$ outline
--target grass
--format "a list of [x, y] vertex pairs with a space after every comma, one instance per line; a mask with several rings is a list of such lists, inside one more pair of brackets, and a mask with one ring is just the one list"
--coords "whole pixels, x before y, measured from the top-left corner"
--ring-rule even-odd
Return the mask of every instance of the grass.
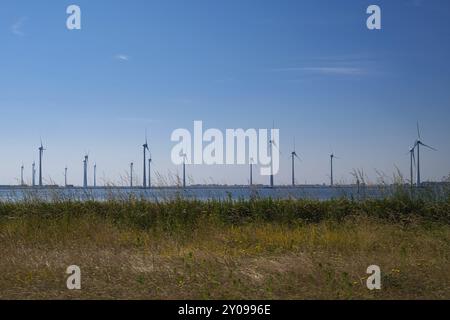
[[[79, 202], [67, 200], [48, 203], [33, 201], [14, 203], [0, 203], [0, 299], [450, 299], [450, 198], [441, 200], [413, 199], [404, 194], [383, 200], [352, 201], [343, 199], [326, 201], [256, 199], [247, 201], [213, 201], [207, 202], [178, 200], [156, 203], [133, 199], [101, 202]], [[80, 266], [82, 271], [82, 291], [70, 291], [66, 289], [66, 267], [74, 264]], [[382, 271], [382, 291], [369, 291], [365, 284], [367, 267], [374, 264], [379, 265]]]

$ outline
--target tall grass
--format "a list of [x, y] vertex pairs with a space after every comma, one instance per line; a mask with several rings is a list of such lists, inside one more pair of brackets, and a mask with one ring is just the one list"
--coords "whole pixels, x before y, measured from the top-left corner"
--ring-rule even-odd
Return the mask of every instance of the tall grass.
[[318, 223], [325, 220], [331, 220], [339, 222], [351, 217], [364, 216], [385, 220], [391, 222], [400, 222], [407, 221], [412, 218], [450, 224], [450, 196], [439, 200], [425, 197], [411, 197], [409, 192], [399, 191], [395, 196], [383, 199], [373, 199], [362, 201], [357, 201], [346, 199], [339, 199], [324, 201], [287, 199], [283, 200], [267, 199], [233, 200], [229, 199], [224, 201], [212, 200], [208, 201], [186, 200], [182, 198], [161, 202], [150, 202], [143, 199], [131, 197], [100, 202], [94, 201], [75, 201], [64, 199], [54, 202], [26, 201], [14, 203], [0, 203], [0, 219], [40, 219], [44, 221], [50, 219], [68, 219], [77, 217], [94, 216], [110, 221], [118, 225], [130, 225], [144, 230], [159, 229], [167, 231], [182, 230], [189, 230], [202, 223], [232, 224], [236, 225], [257, 222], [265, 222], [286, 224], [295, 223]]
[[[30, 197], [25, 201], [0, 203], [0, 298], [147, 299], [337, 299], [363, 298], [367, 299], [450, 298], [450, 197], [444, 193], [440, 195], [415, 194], [400, 186], [397, 191], [383, 199], [352, 200], [343, 198], [325, 201], [284, 199], [261, 199], [256, 196], [248, 200], [238, 199], [199, 201], [180, 198], [158, 202], [133, 196], [113, 197], [108, 201], [79, 200], [55, 197], [52, 202]], [[383, 273], [383, 291], [371, 293], [365, 285], [366, 268], [373, 263], [381, 266]], [[65, 286], [65, 269], [74, 263], [82, 268], [83, 291], [70, 293]]]

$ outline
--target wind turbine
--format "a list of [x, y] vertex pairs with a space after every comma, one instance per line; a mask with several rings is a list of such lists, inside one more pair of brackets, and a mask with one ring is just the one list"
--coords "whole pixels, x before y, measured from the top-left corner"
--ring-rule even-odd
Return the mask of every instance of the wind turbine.
[[24, 186], [24, 166], [22, 163], [21, 168], [21, 186]]
[[292, 154], [291, 152], [292, 169], [292, 186], [295, 186], [295, 158], [297, 158], [300, 162], [301, 160], [297, 153], [296, 152], [295, 137], [294, 139], [294, 148]]
[[130, 186], [132, 189], [133, 185], [133, 172], [134, 164], [132, 161], [130, 164]]
[[66, 188], [68, 184], [67, 181], [67, 176], [68, 170], [67, 165], [64, 170], [64, 185]]
[[[146, 155], [146, 151], [150, 151], [149, 149], [147, 137], [147, 133], [146, 136], [145, 142], [143, 145], [143, 187], [146, 188], [147, 188], [147, 179], [146, 168], [147, 162]], [[149, 165], [149, 171], [150, 169], [150, 163]], [[150, 177], [149, 179], [149, 185], [150, 183]], [[149, 174], [150, 176], [150, 171]]]
[[252, 157], [250, 160], [250, 176], [249, 185], [252, 186], [253, 184], [253, 170], [254, 160]]
[[420, 158], [420, 146], [421, 146], [425, 147], [434, 151], [436, 151], [438, 150], [422, 142], [421, 134], [419, 124], [417, 121], [417, 128], [418, 138], [415, 144], [415, 148], [417, 148], [417, 186], [419, 186], [421, 185]]
[[330, 157], [331, 169], [331, 177], [330, 177], [331, 179], [330, 184], [332, 188], [334, 186], [333, 165], [333, 160], [336, 159], [340, 159], [333, 154], [335, 153], [331, 153]]
[[32, 164], [32, 186], [35, 187], [36, 185], [36, 179], [35, 181], [36, 171], [35, 167], [36, 165], [34, 161]]
[[41, 144], [38, 150], [39, 150], [39, 186], [41, 187], [43, 186], [42, 173], [42, 169], [43, 151], [45, 150], [43, 146], [42, 140], [41, 139]]
[[94, 187], [97, 187], [97, 165], [98, 164], [94, 163], [94, 175], [93, 180], [94, 178], [93, 184], [94, 182]]
[[186, 188], [186, 161], [187, 157], [186, 153], [184, 153], [182, 154], [183, 158], [183, 188]]
[[83, 161], [84, 170], [83, 181], [83, 187], [86, 188], [88, 187], [88, 166], [89, 156], [90, 155], [86, 154]]

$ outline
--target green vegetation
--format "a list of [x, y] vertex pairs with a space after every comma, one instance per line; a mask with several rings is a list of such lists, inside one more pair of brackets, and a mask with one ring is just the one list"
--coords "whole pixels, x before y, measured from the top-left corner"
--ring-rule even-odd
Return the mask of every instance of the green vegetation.
[[[54, 299], [59, 298], [84, 299], [98, 298], [105, 299], [328, 299], [450, 299], [450, 197], [439, 199], [412, 199], [405, 193], [383, 200], [352, 201], [348, 200], [313, 201], [305, 200], [287, 200], [211, 201], [207, 202], [182, 200], [154, 203], [133, 199], [98, 202], [77, 202], [68, 200], [49, 203], [40, 202], [0, 203], [0, 298]], [[65, 289], [66, 267], [75, 264], [82, 268], [82, 290], [75, 292]], [[382, 268], [382, 290], [374, 292], [367, 289], [365, 283], [367, 266], [377, 264]]]

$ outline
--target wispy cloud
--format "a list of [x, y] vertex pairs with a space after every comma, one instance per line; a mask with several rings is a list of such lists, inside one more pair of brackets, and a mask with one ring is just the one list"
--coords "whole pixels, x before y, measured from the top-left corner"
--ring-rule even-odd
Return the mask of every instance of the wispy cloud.
[[113, 57], [117, 60], [122, 61], [129, 61], [130, 59], [131, 58], [127, 55], [123, 54], [118, 54]]
[[16, 21], [11, 25], [10, 29], [13, 34], [19, 36], [24, 36], [25, 34], [22, 29], [24, 24], [27, 19], [26, 17], [22, 17]]
[[338, 57], [316, 57], [309, 59], [303, 59], [297, 63], [297, 66], [283, 67], [272, 69], [272, 71], [279, 72], [296, 73], [294, 72], [312, 75], [335, 76], [356, 76], [369, 75], [374, 73], [373, 70], [376, 62], [369, 58], [362, 56], [361, 57], [355, 56], [340, 56]]
[[347, 76], [362, 75], [367, 73], [367, 71], [361, 68], [353, 67], [306, 67], [302, 68], [298, 68], [298, 70], [311, 73], [326, 75], [345, 75]]

